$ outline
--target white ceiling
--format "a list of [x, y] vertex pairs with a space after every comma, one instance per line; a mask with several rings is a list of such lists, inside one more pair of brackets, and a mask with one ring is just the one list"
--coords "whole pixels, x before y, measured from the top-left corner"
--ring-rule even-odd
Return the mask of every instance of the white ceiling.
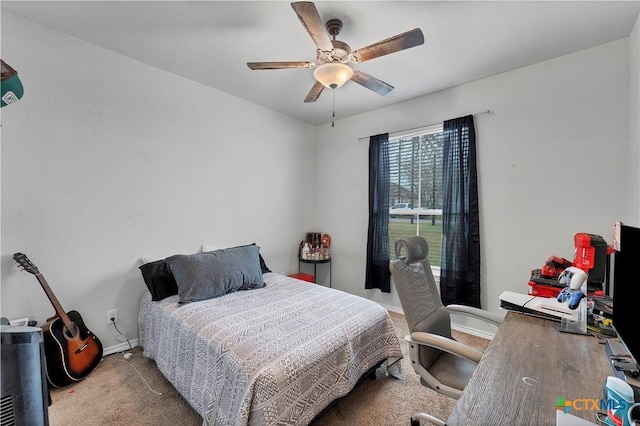
[[[381, 96], [351, 81], [335, 91], [336, 119], [343, 118], [482, 78], [542, 61], [629, 36], [640, 11], [640, 1], [541, 1], [481, 2], [315, 1], [323, 22], [336, 17], [344, 21], [344, 28], [338, 38], [356, 49], [417, 27], [422, 28], [426, 44], [353, 66], [396, 87], [387, 96]], [[249, 61], [315, 61], [315, 46], [288, 2], [278, 1], [42, 1], [1, 1], [1, 10], [92, 43], [129, 57], [316, 125], [331, 121], [332, 92], [326, 88], [316, 103], [302, 103], [314, 82], [312, 70], [304, 69], [279, 70], [250, 70], [245, 63]]]

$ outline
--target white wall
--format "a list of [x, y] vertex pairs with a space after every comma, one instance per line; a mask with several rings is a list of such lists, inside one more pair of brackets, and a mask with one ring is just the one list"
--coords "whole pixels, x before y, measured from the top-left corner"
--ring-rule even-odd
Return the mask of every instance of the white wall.
[[276, 272], [297, 270], [296, 246], [309, 226], [305, 208], [315, 200], [300, 178], [313, 162], [299, 160], [312, 157], [314, 127], [226, 94], [176, 76], [4, 13], [2, 17], [2, 57], [18, 71], [26, 91], [21, 101], [2, 110], [2, 315], [10, 318], [29, 317], [42, 322], [54, 311], [34, 277], [17, 269], [11, 257], [14, 252], [23, 251], [40, 268], [65, 310], [77, 309], [106, 347], [117, 344], [117, 333], [105, 323], [106, 309], [119, 309], [119, 329], [132, 339], [137, 337], [138, 303], [145, 288], [136, 264], [137, 258], [195, 252], [201, 244], [228, 245], [257, 242], [268, 265]]
[[[399, 309], [397, 295], [364, 289], [367, 219], [367, 141], [358, 137], [418, 127], [490, 108], [494, 114], [476, 117], [481, 205], [483, 307], [497, 311], [497, 296], [504, 290], [525, 292], [529, 273], [552, 254], [572, 257], [574, 232], [591, 232], [609, 239], [613, 222], [620, 219], [632, 225], [640, 222], [638, 171], [640, 144], [638, 133], [638, 23], [630, 38], [478, 81], [359, 116], [317, 128], [6, 14], [2, 15], [2, 56], [19, 71], [26, 93], [19, 103], [2, 109], [2, 265], [1, 314], [10, 317], [30, 316], [42, 322], [53, 310], [33, 277], [17, 270], [10, 256], [17, 251], [26, 252], [42, 271], [65, 308], [78, 310], [107, 347], [117, 344], [115, 332], [105, 324], [105, 310], [118, 307], [121, 331], [136, 338], [138, 303], [144, 288], [135, 263], [139, 257], [160, 257], [179, 252], [194, 252], [201, 243], [228, 245], [257, 241], [272, 270], [286, 272], [297, 270], [295, 251], [304, 231], [317, 230], [332, 234], [333, 286]], [[300, 180], [310, 168], [315, 166], [317, 179]]]
[[336, 122], [335, 129], [325, 125], [318, 130], [318, 172], [316, 228], [333, 235], [333, 268], [334, 286], [393, 307], [401, 307], [394, 289], [390, 294], [364, 289], [367, 233], [367, 208], [368, 140], [357, 140], [364, 136], [409, 129], [440, 122], [447, 119], [491, 109], [493, 114], [476, 116], [480, 204], [482, 272], [482, 303], [484, 308], [498, 312], [498, 296], [504, 289], [526, 293], [531, 269], [539, 268], [551, 254], [573, 258], [573, 235], [578, 232], [598, 233], [610, 242], [614, 220], [625, 219], [625, 207], [629, 109], [629, 48], [625, 39], [439, 92], [356, 117]]
[[627, 201], [626, 205], [627, 211], [626, 217], [629, 225], [640, 226], [640, 104], [640, 23], [640, 15], [629, 38], [629, 56], [630, 60], [629, 87], [629, 142], [628, 171], [627, 180], [629, 187], [626, 197]]

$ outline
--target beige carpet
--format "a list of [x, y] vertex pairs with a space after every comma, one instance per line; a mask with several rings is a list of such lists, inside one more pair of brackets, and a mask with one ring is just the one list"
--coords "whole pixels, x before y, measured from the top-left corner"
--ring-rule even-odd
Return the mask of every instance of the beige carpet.
[[[125, 362], [122, 354], [115, 354], [105, 357], [92, 373], [82, 382], [59, 389], [51, 390], [52, 404], [49, 408], [49, 418], [51, 426], [66, 425], [90, 426], [95, 425], [202, 425], [202, 419], [163, 377], [152, 360], [143, 357], [141, 348], [134, 348], [132, 358]], [[404, 316], [391, 313], [397, 333], [402, 343], [404, 356], [402, 367], [404, 379], [400, 380], [386, 376], [383, 367], [378, 370], [376, 380], [365, 380], [314, 423], [314, 426], [371, 425], [384, 426], [409, 425], [410, 414], [423, 411], [445, 420], [457, 402], [420, 385], [418, 376], [412, 371], [404, 338], [408, 331]], [[479, 348], [486, 348], [488, 341], [461, 333], [454, 332], [455, 337], [461, 341]]]

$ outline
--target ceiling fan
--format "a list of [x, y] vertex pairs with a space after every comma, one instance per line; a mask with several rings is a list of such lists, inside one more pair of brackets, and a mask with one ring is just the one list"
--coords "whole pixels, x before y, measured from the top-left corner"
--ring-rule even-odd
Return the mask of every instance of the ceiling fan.
[[317, 63], [302, 61], [268, 62], [248, 62], [247, 66], [253, 70], [287, 69], [298, 68], [314, 69], [315, 83], [303, 102], [316, 102], [325, 87], [334, 89], [340, 87], [349, 80], [353, 81], [381, 95], [389, 93], [395, 87], [364, 72], [352, 68], [346, 64], [350, 62], [359, 63], [423, 44], [425, 39], [419, 27], [353, 51], [348, 44], [336, 39], [343, 26], [341, 19], [331, 19], [324, 25], [318, 11], [313, 2], [295, 2], [290, 4], [298, 16], [302, 24], [311, 37], [317, 48]]

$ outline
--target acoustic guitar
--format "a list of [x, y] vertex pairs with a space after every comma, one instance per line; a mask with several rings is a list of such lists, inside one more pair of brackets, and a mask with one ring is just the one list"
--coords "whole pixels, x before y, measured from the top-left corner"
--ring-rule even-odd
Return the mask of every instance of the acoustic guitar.
[[44, 342], [46, 373], [49, 383], [55, 387], [62, 387], [72, 383], [81, 381], [95, 368], [102, 358], [103, 348], [100, 341], [86, 326], [80, 314], [76, 311], [65, 312], [42, 274], [34, 264], [23, 253], [15, 253], [12, 258], [26, 271], [36, 276], [57, 314], [47, 320], [46, 324], [42, 326]]

